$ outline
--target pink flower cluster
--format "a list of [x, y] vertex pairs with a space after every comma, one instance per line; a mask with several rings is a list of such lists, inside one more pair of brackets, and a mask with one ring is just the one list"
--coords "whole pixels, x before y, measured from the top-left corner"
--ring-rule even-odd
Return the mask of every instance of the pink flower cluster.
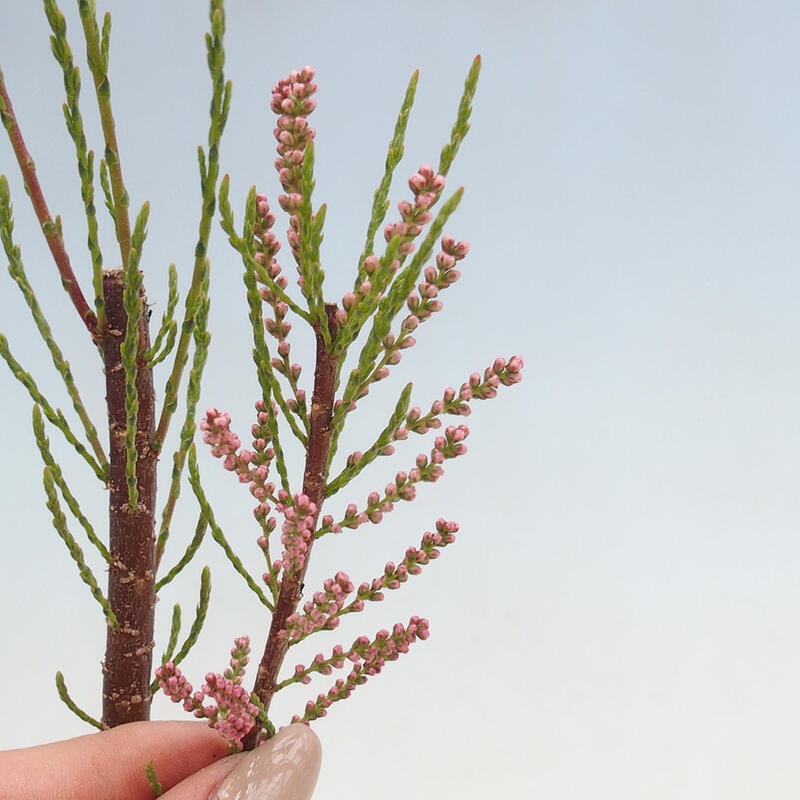
[[407, 299], [407, 306], [412, 315], [406, 320], [417, 320], [414, 326], [427, 319], [434, 313], [441, 310], [442, 304], [438, 297], [440, 292], [457, 281], [460, 277], [460, 271], [454, 268], [457, 262], [464, 259], [469, 251], [469, 243], [464, 241], [456, 242], [451, 236], [444, 236], [441, 240], [441, 249], [436, 258], [437, 267], [427, 266], [424, 271], [424, 280], [418, 284], [418, 294], [412, 292]]
[[291, 364], [289, 360], [290, 344], [286, 339], [293, 325], [285, 319], [289, 310], [289, 305], [282, 299], [279, 290], [286, 289], [287, 281], [275, 257], [281, 245], [271, 231], [275, 218], [269, 209], [269, 205], [265, 195], [259, 193], [256, 197], [256, 220], [254, 224], [255, 258], [256, 262], [265, 269], [265, 275], [256, 273], [257, 277], [264, 285], [259, 287], [259, 294], [263, 302], [272, 307], [273, 316], [264, 317], [266, 331], [278, 341], [278, 357], [271, 358], [271, 365], [288, 379], [294, 395], [286, 403], [293, 411], [301, 410], [301, 418], [305, 410], [305, 392], [297, 386], [297, 380], [301, 370], [298, 364]]
[[[323, 584], [323, 590], [314, 594], [312, 600], [306, 602], [303, 606], [303, 614], [296, 612], [289, 616], [286, 621], [285, 632], [290, 641], [299, 641], [317, 630], [326, 629], [333, 629], [339, 625], [339, 615], [347, 598], [354, 590], [354, 585], [347, 574], [340, 571], [332, 578], [326, 579]], [[351, 610], [361, 610], [355, 608]]]
[[461, 386], [458, 392], [452, 387], [446, 388], [442, 398], [434, 401], [428, 413], [423, 415], [419, 407], [414, 407], [409, 410], [404, 425], [397, 428], [393, 434], [393, 440], [402, 440], [408, 437], [409, 432], [422, 434], [441, 427], [440, 415], [444, 414], [468, 417], [471, 413], [469, 402], [474, 399], [491, 399], [497, 395], [497, 390], [500, 385], [510, 386], [521, 381], [524, 362], [520, 356], [516, 355], [507, 360], [498, 357], [492, 365], [485, 370], [483, 376], [474, 372]]
[[430, 210], [440, 197], [445, 187], [445, 177], [435, 172], [429, 164], [423, 164], [415, 174], [410, 177], [408, 182], [414, 196], [414, 202], [400, 201], [398, 205], [401, 221], [385, 225], [384, 236], [387, 243], [399, 236], [401, 240], [397, 251], [402, 255], [408, 255], [415, 250], [414, 240], [422, 232], [424, 225], [432, 220], [433, 215]]
[[[295, 397], [287, 399], [288, 407], [299, 415], [302, 420], [307, 420], [306, 397], [306, 392], [298, 386], [298, 380], [302, 372], [300, 364], [290, 362], [290, 344], [287, 339], [279, 340], [277, 351], [278, 355], [271, 359], [272, 368], [286, 378]], [[285, 302], [277, 305], [286, 307]], [[282, 315], [285, 315], [285, 310], [281, 310]], [[266, 320], [268, 328], [270, 320]]]
[[[429, 266], [424, 269], [424, 280], [419, 283], [417, 287], [419, 294], [413, 293], [409, 294], [406, 303], [411, 313], [402, 322], [397, 336], [391, 331], [384, 336], [382, 343], [384, 352], [382, 358], [368, 378], [357, 396], [362, 397], [369, 393], [369, 384], [384, 380], [389, 374], [389, 367], [400, 363], [402, 356], [401, 351], [413, 347], [417, 341], [412, 334], [420, 324], [444, 306], [439, 298], [440, 291], [455, 283], [460, 278], [460, 272], [454, 268], [456, 262], [463, 259], [469, 251], [469, 244], [465, 242], [456, 242], [450, 235], [441, 238], [441, 250], [437, 256], [437, 268]], [[354, 293], [347, 293], [342, 300], [344, 312], [341, 322], [347, 319], [346, 312], [356, 304], [358, 299]], [[372, 283], [368, 280], [362, 283], [358, 293], [365, 296], [372, 288]]]
[[263, 522], [270, 510], [269, 500], [274, 500], [275, 485], [267, 480], [271, 463], [275, 456], [274, 450], [270, 445], [269, 419], [263, 400], [256, 401], [257, 423], [252, 426], [253, 451], [241, 448], [241, 440], [230, 428], [231, 421], [229, 413], [212, 408], [208, 409], [200, 424], [204, 442], [210, 445], [212, 455], [223, 460], [223, 468], [236, 474], [240, 483], [247, 483], [251, 493], [259, 503], [254, 510], [255, 517]]
[[278, 143], [277, 150], [279, 157], [275, 162], [280, 181], [287, 194], [279, 196], [279, 204], [283, 210], [293, 214], [299, 205], [300, 179], [306, 146], [315, 138], [315, 130], [308, 125], [308, 117], [316, 107], [316, 101], [311, 98], [317, 90], [317, 84], [313, 80], [316, 71], [310, 67], [305, 67], [299, 71], [292, 71], [288, 77], [282, 79], [272, 89], [271, 110], [278, 115], [277, 125], [273, 133]]
[[355, 640], [347, 652], [339, 645], [333, 648], [332, 655], [326, 660], [322, 654], [317, 655], [309, 668], [297, 664], [294, 679], [304, 683], [309, 683], [311, 671], [329, 675], [333, 669], [342, 669], [348, 659], [354, 665], [346, 678], [337, 680], [327, 694], [320, 694], [315, 701], [308, 701], [303, 718], [295, 717], [293, 721], [308, 722], [326, 715], [328, 707], [337, 701], [349, 697], [358, 685], [365, 683], [369, 677], [379, 674], [387, 662], [397, 660], [401, 654], [407, 653], [411, 644], [418, 639], [425, 640], [429, 635], [429, 622], [423, 618], [412, 616], [407, 626], [397, 622], [390, 631], [380, 630], [372, 641], [364, 635]]
[[268, 276], [278, 284], [281, 288], [285, 288], [287, 282], [286, 278], [280, 275], [281, 269], [276, 258], [281, 246], [280, 242], [272, 231], [275, 221], [275, 216], [271, 211], [266, 195], [260, 193], [256, 195], [256, 218], [253, 231], [254, 235], [255, 259], [259, 265], [266, 268]]
[[440, 518], [436, 523], [436, 532], [428, 532], [424, 534], [419, 548], [409, 547], [406, 552], [404, 559], [397, 566], [392, 562], [387, 562], [384, 569], [384, 575], [373, 580], [371, 585], [364, 583], [358, 588], [358, 597], [373, 600], [382, 599], [382, 595], [378, 597], [372, 595], [376, 593], [380, 594], [381, 589], [397, 590], [410, 576], [420, 574], [422, 566], [439, 557], [440, 549], [455, 541], [455, 534], [459, 528], [458, 523]]
[[[435, 172], [430, 165], [424, 164], [409, 179], [409, 185], [414, 195], [413, 203], [405, 200], [398, 203], [401, 220], [385, 225], [384, 237], [390, 247], [383, 259], [374, 254], [367, 255], [362, 265], [361, 277], [354, 290], [344, 295], [337, 316], [338, 321], [342, 326], [353, 312], [358, 314], [360, 304], [366, 298], [376, 299], [381, 297], [394, 273], [398, 270], [406, 256], [414, 252], [416, 246], [414, 241], [421, 233], [425, 225], [432, 220], [434, 214], [430, 210], [440, 197], [445, 185], [445, 177]], [[368, 382], [380, 380], [388, 374], [388, 370], [380, 365]], [[399, 363], [399, 346], [394, 348], [396, 360], [392, 363]], [[410, 347], [413, 341], [404, 346]]]
[[289, 573], [294, 574], [302, 570], [305, 563], [306, 555], [312, 540], [316, 523], [317, 506], [304, 494], [295, 494], [292, 500], [284, 490], [279, 490], [276, 510], [283, 514], [285, 520], [282, 528], [281, 539], [284, 549], [282, 557], [273, 564], [274, 572], [284, 569], [284, 574]]
[[223, 459], [223, 465], [226, 470], [233, 471], [239, 474], [247, 474], [249, 470], [249, 462], [252, 455], [250, 451], [242, 450], [241, 454], [237, 452], [241, 445], [240, 439], [230, 428], [231, 419], [229, 413], [219, 411], [214, 408], [209, 408], [204, 419], [200, 423], [200, 429], [204, 432], [203, 441], [211, 447], [211, 453], [214, 457]]
[[[349, 606], [345, 607], [341, 613], [363, 609], [364, 601], [380, 601], [384, 599], [383, 589], [395, 590], [408, 580], [408, 576], [420, 574], [423, 566], [439, 557], [440, 549], [455, 541], [455, 534], [459, 528], [457, 523], [439, 518], [436, 523], [435, 533], [428, 532], [424, 534], [419, 548], [409, 547], [402, 561], [396, 565], [391, 561], [386, 563], [383, 575], [373, 579], [371, 583], [364, 582], [358, 587], [356, 600]], [[360, 601], [360, 606], [356, 606]]]
[[[413, 546], [408, 548], [402, 561], [398, 565], [391, 561], [386, 563], [383, 575], [360, 585], [355, 599], [345, 606], [346, 601], [355, 588], [348, 575], [340, 571], [335, 576], [324, 581], [323, 590], [314, 594], [312, 599], [304, 604], [302, 613], [296, 612], [287, 618], [284, 632], [290, 642], [298, 642], [318, 630], [337, 628], [342, 615], [363, 610], [366, 601], [383, 601], [383, 589], [395, 590], [408, 580], [408, 576], [420, 574], [422, 566], [439, 557], [440, 549], [455, 541], [458, 524], [441, 518], [436, 521], [436, 532], [426, 532], [423, 536], [419, 548]], [[306, 669], [300, 665], [300, 672]]]
[[509, 386], [519, 383], [522, 379], [521, 371], [524, 365], [523, 359], [516, 354], [507, 361], [499, 356], [495, 361], [492, 366], [485, 369], [482, 382], [477, 373], [471, 375], [469, 381], [474, 397], [481, 399], [490, 399], [496, 396], [499, 385]]
[[[185, 710], [193, 713], [195, 717], [204, 719], [237, 749], [241, 749], [241, 741], [256, 723], [260, 712], [258, 706], [251, 702], [249, 693], [241, 684], [249, 657], [250, 644], [247, 636], [235, 640], [231, 655], [230, 667], [222, 674], [207, 673], [201, 691], [194, 691], [191, 684], [173, 662], [168, 662], [156, 669], [157, 684], [173, 702], [182, 703]], [[214, 702], [205, 706], [206, 697]]]
[[318, 89], [313, 80], [315, 72], [311, 67], [305, 67], [301, 70], [291, 72], [289, 76], [280, 80], [272, 90], [271, 110], [279, 115], [274, 133], [277, 143], [278, 158], [275, 162], [281, 184], [286, 194], [279, 195], [278, 202], [282, 209], [290, 214], [290, 225], [287, 238], [296, 260], [299, 260], [300, 224], [297, 212], [302, 201], [301, 175], [307, 146], [315, 138], [315, 130], [308, 125], [308, 117], [316, 107], [316, 101], [311, 97]]
[[[466, 453], [467, 448], [463, 443], [469, 433], [468, 427], [464, 425], [446, 427], [444, 436], [437, 436], [429, 457], [423, 453], [416, 456], [415, 465], [409, 472], [396, 472], [395, 481], [386, 485], [383, 495], [373, 491], [368, 496], [366, 506], [361, 512], [353, 502], [347, 506], [344, 516], [334, 529], [354, 529], [367, 522], [380, 523], [384, 514], [393, 511], [395, 502], [402, 500], [411, 501], [416, 497], [416, 482], [436, 482], [444, 474], [442, 465], [445, 460], [457, 457]], [[406, 434], [398, 434], [395, 438], [405, 438]], [[351, 454], [351, 459], [359, 454]]]

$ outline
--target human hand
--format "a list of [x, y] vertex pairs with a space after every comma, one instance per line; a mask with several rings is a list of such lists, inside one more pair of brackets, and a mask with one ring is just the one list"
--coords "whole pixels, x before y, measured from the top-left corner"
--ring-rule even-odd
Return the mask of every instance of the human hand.
[[145, 764], [152, 762], [157, 776], [164, 789], [163, 800], [307, 800], [311, 797], [319, 771], [321, 750], [318, 738], [306, 725], [289, 725], [267, 742], [252, 752], [230, 755], [226, 741], [204, 724], [189, 722], [138, 722], [65, 741], [29, 748], [0, 752], [0, 800], [152, 800], [153, 794], [145, 775]]

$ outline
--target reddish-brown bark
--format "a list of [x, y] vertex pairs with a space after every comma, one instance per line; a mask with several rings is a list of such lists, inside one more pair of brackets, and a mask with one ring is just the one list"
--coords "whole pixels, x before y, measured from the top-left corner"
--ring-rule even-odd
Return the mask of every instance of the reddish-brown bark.
[[[338, 360], [326, 347], [322, 332], [318, 327], [315, 331], [316, 339], [316, 360], [310, 416], [310, 421], [303, 485], [303, 492], [316, 506], [315, 520], [318, 518], [325, 498], [326, 474], [332, 434], [331, 421], [333, 411]], [[288, 638], [278, 635], [285, 627], [287, 618], [296, 611], [300, 598], [302, 586], [313, 542], [309, 543], [304, 567], [292, 575], [284, 576], [273, 616], [265, 649], [259, 665], [253, 690], [268, 711], [275, 690], [278, 673], [288, 648]], [[326, 304], [327, 323], [331, 341], [335, 340], [338, 327], [335, 316], [338, 307], [334, 304]], [[253, 749], [257, 743], [259, 731], [254, 728], [243, 740], [244, 750]]]
[[0, 107], [4, 107], [3, 120], [24, 181], [25, 187], [31, 199], [34, 211], [41, 226], [64, 287], [84, 324], [92, 335], [96, 334], [97, 318], [84, 297], [71, 266], [69, 257], [65, 249], [63, 240], [51, 215], [38, 180], [34, 161], [26, 145], [16, 119], [10, 97], [0, 71]]
[[[138, 493], [138, 508], [131, 509], [128, 502], [125, 437], [127, 422], [125, 403], [125, 374], [120, 352], [127, 324], [123, 302], [124, 282], [122, 269], [104, 271], [103, 283], [108, 326], [102, 338], [105, 368], [109, 430], [109, 549], [113, 560], [109, 567], [108, 599], [120, 625], [116, 631], [108, 627], [105, 660], [103, 664], [103, 725], [112, 727], [129, 722], [150, 719], [151, 685], [155, 598], [154, 561], [155, 556], [154, 515], [157, 457], [148, 449], [154, 433], [155, 401], [151, 368], [138, 356], [137, 386], [139, 402], [136, 437]], [[149, 348], [148, 317], [144, 312], [139, 321], [139, 355]]]

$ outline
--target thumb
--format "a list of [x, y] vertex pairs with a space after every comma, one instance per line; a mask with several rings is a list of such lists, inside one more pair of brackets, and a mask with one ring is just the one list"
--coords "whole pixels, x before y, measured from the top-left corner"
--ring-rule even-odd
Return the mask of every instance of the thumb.
[[194, 774], [163, 795], [161, 800], [310, 800], [319, 774], [321, 755], [320, 741], [310, 728], [302, 724], [292, 724], [280, 730], [278, 734], [251, 752], [233, 755]]

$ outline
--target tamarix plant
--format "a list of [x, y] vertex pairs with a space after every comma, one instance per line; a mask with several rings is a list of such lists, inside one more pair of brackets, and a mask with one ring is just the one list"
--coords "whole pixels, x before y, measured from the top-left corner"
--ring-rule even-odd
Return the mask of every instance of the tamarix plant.
[[[428, 411], [411, 405], [412, 383], [402, 388], [384, 428], [371, 436], [358, 424], [358, 406], [415, 345], [420, 326], [442, 310], [442, 293], [459, 280], [469, 245], [444, 232], [464, 190], [446, 193], [446, 177], [468, 128], [481, 62], [476, 57], [468, 73], [454, 125], [436, 167], [424, 164], [408, 180], [408, 193], [389, 217], [389, 197], [419, 79], [416, 72], [408, 84], [372, 207], [363, 250], [357, 258], [353, 288], [337, 302], [327, 301], [320, 253], [327, 207], [314, 202], [314, 71], [308, 67], [290, 73], [273, 87], [280, 213], [287, 221], [288, 254], [283, 261], [267, 194], [250, 189], [239, 228], [234, 218], [227, 175], [218, 182], [220, 147], [232, 90], [223, 74], [223, 0], [211, 0], [207, 51], [213, 85], [207, 148], [198, 148], [202, 193], [193, 267], [180, 323], [177, 269], [170, 266], [167, 308], [151, 345], [148, 304], [139, 267], [149, 210], [144, 202], [132, 225], [110, 100], [109, 63], [110, 15], [99, 26], [93, 1], [77, 2], [106, 146], [99, 167], [100, 184], [119, 244], [119, 268], [105, 269], [96, 216], [94, 155], [87, 145], [79, 103], [81, 83], [67, 39], [65, 20], [54, 0], [44, 0], [54, 55], [63, 72], [67, 100], [64, 113], [77, 158], [92, 267], [93, 308], [86, 299], [65, 248], [61, 220], [51, 216], [0, 72], [0, 114], [62, 283], [99, 354], [106, 381], [108, 448], [104, 447], [24, 269], [20, 250], [15, 242], [8, 182], [0, 177], [0, 233], [11, 271], [72, 401], [79, 428], [48, 401], [0, 335], [0, 353], [33, 400], [33, 433], [44, 462], [43, 482], [54, 525], [103, 612], [108, 637], [103, 672], [103, 712], [99, 721], [75, 705], [59, 672], [59, 696], [86, 721], [100, 728], [148, 718], [152, 693], [158, 687], [195, 716], [207, 719], [236, 748], [251, 748], [275, 731], [269, 710], [275, 693], [319, 675], [341, 674], [330, 688], [307, 702], [294, 721], [312, 722], [428, 634], [428, 621], [418, 616], [316, 655], [309, 663], [283, 667], [291, 648], [404, 585], [454, 541], [458, 524], [441, 518], [396, 562], [388, 561], [378, 576], [356, 585], [344, 571], [337, 572], [314, 591], [303, 587], [315, 543], [323, 537], [378, 523], [402, 501], [413, 501], [419, 484], [438, 481], [448, 461], [466, 453], [467, 425], [443, 420], [469, 416], [473, 400], [489, 399], [521, 379], [521, 357], [499, 358], [432, 402]], [[180, 646], [181, 608], [174, 606], [169, 639], [153, 671], [155, 598], [196, 556], [208, 531], [267, 612], [266, 641], [251, 690], [243, 683], [251, 639], [236, 637], [227, 670], [208, 674], [197, 691], [178, 668], [199, 637], [211, 594], [209, 569], [203, 568], [197, 616]], [[244, 267], [245, 307], [252, 330], [252, 355], [259, 388], [247, 448], [234, 431], [229, 414], [214, 407], [199, 415], [200, 382], [209, 347], [209, 238], [218, 203], [221, 225]], [[194, 441], [198, 421], [206, 446], [252, 495], [254, 526], [251, 554], [231, 546], [203, 488]], [[77, 450], [93, 476], [108, 489], [109, 531], [103, 538], [83, 512], [50, 448], [45, 420]], [[348, 499], [340, 518], [324, 512], [327, 500], [345, 491], [372, 463], [394, 455], [396, 442], [428, 435], [428, 449], [365, 500]], [[199, 510], [195, 532], [168, 567], [164, 564], [186, 467]], [[163, 509], [155, 513], [157, 465], [182, 396], [184, 409]], [[108, 569], [108, 589], [101, 589], [63, 511], [64, 504]], [[315, 345], [313, 370], [291, 360], [296, 326], [312, 331]], [[339, 443], [346, 428], [367, 439], [363, 450], [339, 455]], [[155, 403], [154, 369], [164, 362], [167, 373], [161, 409]], [[302, 474], [294, 474], [286, 448], [293, 439], [304, 453]], [[283, 269], [289, 259], [297, 273], [296, 291]]]

